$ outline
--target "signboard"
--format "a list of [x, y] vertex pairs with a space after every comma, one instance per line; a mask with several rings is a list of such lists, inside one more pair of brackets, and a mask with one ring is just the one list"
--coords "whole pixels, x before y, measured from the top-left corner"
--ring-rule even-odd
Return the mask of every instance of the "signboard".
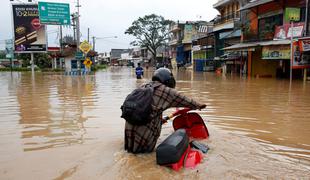
[[310, 38], [306, 38], [308, 39], [302, 39], [297, 42], [294, 42], [293, 47], [294, 54], [293, 63], [293, 67], [294, 69], [303, 68], [310, 68], [310, 53], [309, 55], [310, 47]]
[[91, 50], [92, 47], [86, 40], [84, 41], [80, 44], [79, 48], [82, 52], [86, 54]]
[[14, 58], [14, 53], [13, 44], [13, 40], [11, 39], [7, 39], [9, 40], [5, 40], [5, 44], [6, 58]]
[[302, 52], [306, 51], [310, 51], [310, 38], [306, 38], [308, 39], [300, 39], [299, 42], [300, 49]]
[[77, 59], [82, 59], [83, 57], [83, 53], [81, 52], [76, 52], [75, 57]]
[[300, 21], [300, 8], [286, 8], [285, 11], [285, 19], [287, 22], [292, 21]]
[[262, 49], [262, 59], [271, 59], [269, 60], [276, 59], [290, 59], [290, 46], [286, 45], [288, 46], [264, 46]]
[[87, 68], [90, 68], [92, 64], [92, 61], [88, 58], [87, 57], [83, 63]]
[[12, 5], [13, 15], [14, 38], [14, 46], [15, 52], [19, 52], [17, 53], [24, 52], [40, 52], [45, 51], [47, 50], [46, 39], [46, 35], [45, 26], [40, 24], [40, 22], [38, 14], [38, 6], [33, 4], [14, 4], [16, 5]]
[[186, 24], [184, 27], [184, 36], [182, 42], [183, 43], [190, 43], [192, 42], [193, 30], [193, 25], [189, 24]]
[[[276, 26], [275, 33], [275, 35], [274, 40], [278, 40], [289, 39], [291, 37], [292, 29], [290, 24], [285, 24], [281, 26]], [[293, 26], [293, 37], [302, 37], [304, 27], [304, 23], [294, 23]]]
[[39, 15], [41, 24], [58, 25], [70, 25], [70, 8], [69, 4], [61, 3], [41, 2], [38, 3], [39, 11]]

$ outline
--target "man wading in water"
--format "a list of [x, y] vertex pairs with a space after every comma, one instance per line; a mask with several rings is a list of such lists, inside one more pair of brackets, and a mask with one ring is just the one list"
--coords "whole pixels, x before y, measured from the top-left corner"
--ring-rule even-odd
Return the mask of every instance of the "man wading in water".
[[206, 105], [198, 102], [181, 94], [174, 89], [176, 83], [172, 73], [169, 69], [165, 68], [158, 68], [154, 73], [151, 84], [152, 83], [154, 88], [153, 95], [152, 109], [150, 115], [150, 120], [147, 124], [143, 125], [133, 125], [126, 121], [125, 128], [125, 150], [131, 153], [148, 153], [153, 151], [155, 147], [157, 141], [160, 135], [162, 124], [165, 122], [162, 119], [162, 113], [167, 109], [173, 107], [185, 107], [193, 109], [202, 109], [206, 107]]

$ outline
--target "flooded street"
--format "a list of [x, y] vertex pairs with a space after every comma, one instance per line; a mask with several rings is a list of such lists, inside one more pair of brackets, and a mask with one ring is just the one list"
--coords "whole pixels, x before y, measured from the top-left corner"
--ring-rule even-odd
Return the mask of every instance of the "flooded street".
[[[132, 69], [125, 67], [113, 67], [105, 71], [102, 71], [90, 76], [64, 76], [59, 74], [37, 73], [33, 76], [29, 73], [0, 73], [0, 179], [207, 179], [309, 179], [310, 175], [310, 82], [294, 81], [290, 89], [288, 80], [264, 79], [248, 79], [230, 75], [225, 77], [211, 73], [195, 73], [183, 70], [174, 73], [177, 80], [177, 89], [187, 95], [207, 104], [207, 108], [199, 113], [204, 119], [211, 135], [209, 139], [204, 141], [211, 149], [205, 156], [204, 161], [194, 169], [184, 169], [178, 172], [156, 165], [155, 153], [144, 155], [133, 155], [126, 153], [123, 149], [124, 120], [120, 118], [120, 107], [127, 94], [140, 84], [151, 78], [152, 72], [147, 70], [145, 80], [136, 80]], [[171, 122], [163, 126], [163, 130], [159, 142], [163, 141], [173, 130]]]

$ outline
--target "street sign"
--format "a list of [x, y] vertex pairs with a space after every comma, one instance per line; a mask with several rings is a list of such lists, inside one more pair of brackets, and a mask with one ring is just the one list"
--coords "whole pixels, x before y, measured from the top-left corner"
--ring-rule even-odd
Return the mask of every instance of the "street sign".
[[69, 4], [61, 3], [41, 2], [38, 3], [39, 11], [39, 15], [41, 24], [56, 25], [70, 25], [70, 8]]
[[86, 54], [91, 50], [92, 47], [86, 40], [84, 41], [80, 44], [79, 49]]
[[300, 19], [300, 8], [286, 8], [285, 11], [285, 20], [289, 22], [290, 21], [299, 21]]
[[92, 64], [92, 61], [88, 58], [87, 57], [83, 63], [87, 68], [90, 68]]
[[83, 57], [83, 53], [81, 52], [76, 52], [75, 57], [77, 59], [82, 59]]

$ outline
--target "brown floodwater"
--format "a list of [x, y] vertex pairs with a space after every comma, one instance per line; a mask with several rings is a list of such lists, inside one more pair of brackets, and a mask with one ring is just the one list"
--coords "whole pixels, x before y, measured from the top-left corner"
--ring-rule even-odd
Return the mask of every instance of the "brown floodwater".
[[[174, 73], [177, 79], [177, 89], [187, 95], [207, 104], [207, 108], [199, 112], [205, 121], [211, 135], [209, 139], [202, 142], [210, 146], [210, 150], [204, 157], [203, 162], [193, 169], [183, 169], [178, 172], [156, 165], [155, 153], [144, 155], [134, 155], [126, 153], [123, 149], [123, 138], [124, 120], [120, 118], [120, 106], [127, 94], [140, 84], [151, 78], [152, 70], [147, 71], [144, 80], [136, 80], [132, 69], [125, 67], [114, 67], [88, 76], [65, 76], [60, 74], [38, 73], [0, 73], [0, 179], [268, 179], [310, 179], [310, 82], [294, 80], [291, 86], [287, 80], [245, 78], [232, 75], [223, 76], [212, 73], [195, 73], [189, 70], [182, 70]], [[173, 130], [171, 123], [164, 125], [159, 142], [163, 141]], [[171, 108], [167, 113], [172, 112]]]

